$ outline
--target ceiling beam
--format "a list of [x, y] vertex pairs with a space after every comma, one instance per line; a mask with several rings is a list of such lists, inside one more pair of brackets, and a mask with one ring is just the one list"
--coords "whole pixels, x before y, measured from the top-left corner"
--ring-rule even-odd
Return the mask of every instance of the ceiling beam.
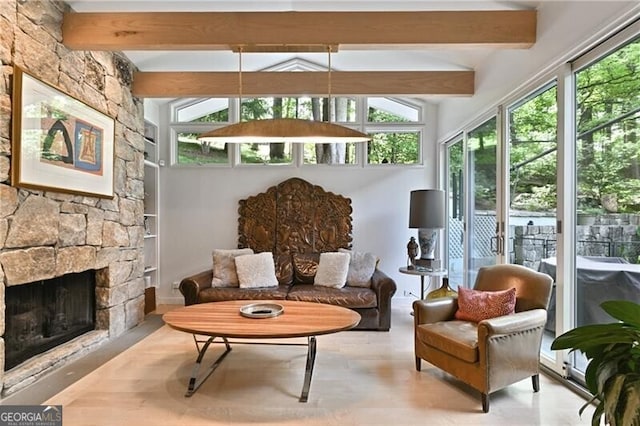
[[63, 23], [63, 42], [68, 48], [82, 50], [228, 50], [230, 46], [325, 45], [349, 45], [360, 48], [388, 45], [482, 45], [512, 48], [530, 48], [536, 41], [536, 10], [487, 11], [350, 12], [143, 12], [121, 13], [65, 13]]
[[[242, 72], [242, 90], [240, 90], [240, 72], [134, 72], [132, 92], [135, 96], [144, 98], [163, 97], [201, 97], [218, 96], [222, 97], [249, 96], [327, 96], [329, 91], [329, 72]], [[416, 96], [429, 95], [470, 96], [474, 94], [474, 71], [427, 71], [353, 72], [331, 71], [330, 76], [331, 80], [330, 95], [381, 95]]]

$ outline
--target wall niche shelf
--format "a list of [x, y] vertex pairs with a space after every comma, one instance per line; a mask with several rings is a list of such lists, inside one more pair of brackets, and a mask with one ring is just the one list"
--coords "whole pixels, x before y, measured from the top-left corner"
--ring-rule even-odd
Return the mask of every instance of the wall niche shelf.
[[144, 133], [144, 244], [144, 252], [145, 308], [145, 314], [152, 312], [156, 309], [156, 289], [160, 283], [159, 252], [159, 181], [158, 151], [157, 147], [158, 137], [158, 127], [154, 124], [145, 120]]

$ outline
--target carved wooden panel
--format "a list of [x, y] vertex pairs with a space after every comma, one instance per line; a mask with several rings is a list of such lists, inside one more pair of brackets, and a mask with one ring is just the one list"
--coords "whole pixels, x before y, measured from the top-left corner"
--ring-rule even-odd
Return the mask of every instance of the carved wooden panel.
[[351, 234], [352, 230], [352, 220], [351, 216], [352, 208], [350, 199], [322, 190], [319, 186], [318, 188], [315, 214], [316, 218], [316, 227], [315, 250], [319, 252], [335, 251], [339, 248], [350, 248], [352, 240]]
[[314, 186], [302, 179], [292, 178], [277, 185], [277, 203], [276, 220], [277, 224], [276, 237], [277, 242], [276, 251], [280, 253], [301, 253], [314, 252], [316, 213], [316, 197], [314, 193]]
[[276, 245], [276, 187], [271, 187], [267, 191], [240, 201], [238, 210], [239, 216], [238, 226], [239, 238], [238, 244], [239, 248], [245, 248], [250, 247], [256, 252], [268, 252], [272, 251]]
[[339, 248], [350, 248], [352, 239], [351, 199], [326, 191], [321, 187], [298, 178], [291, 178], [269, 189], [265, 192], [240, 201], [239, 214], [239, 247], [252, 247], [256, 252], [265, 251], [272, 251], [275, 255], [284, 254], [335, 251]]

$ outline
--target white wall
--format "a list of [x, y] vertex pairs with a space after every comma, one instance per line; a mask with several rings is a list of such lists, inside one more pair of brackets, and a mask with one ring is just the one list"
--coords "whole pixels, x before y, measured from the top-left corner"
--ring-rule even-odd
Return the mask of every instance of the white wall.
[[532, 48], [525, 50], [505, 50], [494, 53], [484, 65], [476, 69], [476, 94], [470, 98], [451, 98], [443, 100], [439, 105], [438, 118], [438, 141], [444, 141], [453, 136], [469, 123], [473, 122], [480, 115], [497, 106], [499, 102], [531, 81], [556, 69], [560, 64], [568, 62], [610, 34], [623, 23], [640, 16], [640, 4], [636, 1], [545, 1], [540, 3], [538, 10], [537, 42]]
[[[399, 274], [398, 267], [406, 265], [406, 245], [410, 236], [416, 235], [416, 230], [408, 229], [409, 194], [412, 189], [435, 188], [435, 126], [431, 124], [425, 131], [425, 162], [429, 166], [334, 167], [299, 167], [260, 166], [225, 168], [190, 167], [164, 167], [160, 169], [161, 190], [160, 225], [161, 233], [160, 246], [161, 283], [157, 293], [159, 303], [184, 303], [179, 290], [173, 290], [171, 284], [189, 275], [211, 267], [211, 251], [215, 248], [237, 248], [237, 213], [239, 200], [258, 193], [290, 177], [299, 177], [330, 191], [351, 198], [353, 211], [353, 246], [356, 250], [373, 252], [381, 258], [380, 269], [395, 279], [399, 287], [396, 297], [402, 297], [405, 289], [415, 291], [419, 284], [418, 278]], [[161, 158], [169, 165], [166, 123], [161, 123], [160, 130]], [[435, 122], [435, 109], [428, 105], [431, 123]]]
[[160, 108], [158, 103], [150, 99], [144, 99], [143, 101], [144, 115], [145, 119], [154, 124], [158, 125], [160, 122]]

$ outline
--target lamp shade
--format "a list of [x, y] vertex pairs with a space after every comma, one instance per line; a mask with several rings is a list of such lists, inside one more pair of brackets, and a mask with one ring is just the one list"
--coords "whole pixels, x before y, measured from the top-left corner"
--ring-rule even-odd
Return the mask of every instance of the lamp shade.
[[409, 228], [427, 228], [436, 229], [445, 227], [444, 191], [431, 189], [425, 190], [415, 190], [410, 192], [410, 207]]

